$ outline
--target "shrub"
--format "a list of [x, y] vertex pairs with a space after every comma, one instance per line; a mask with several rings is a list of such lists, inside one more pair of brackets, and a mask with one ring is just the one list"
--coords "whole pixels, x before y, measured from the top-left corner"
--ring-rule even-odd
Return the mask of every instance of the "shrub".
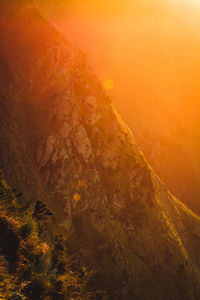
[[[2, 257], [0, 255], [0, 291], [5, 299], [12, 300], [17, 300], [28, 299], [32, 300], [47, 299], [51, 300], [80, 299], [89, 299], [90, 297], [87, 288], [87, 282], [89, 277], [89, 273], [80, 274], [71, 270], [70, 260], [67, 253], [66, 242], [61, 235], [55, 237], [51, 242], [40, 235], [40, 231], [42, 231], [44, 224], [43, 220], [52, 215], [47, 206], [40, 201], [37, 201], [32, 212], [29, 202], [24, 210], [16, 208], [16, 199], [14, 195], [15, 191], [10, 188], [0, 173], [0, 246]], [[16, 195], [20, 197], [21, 193]]]

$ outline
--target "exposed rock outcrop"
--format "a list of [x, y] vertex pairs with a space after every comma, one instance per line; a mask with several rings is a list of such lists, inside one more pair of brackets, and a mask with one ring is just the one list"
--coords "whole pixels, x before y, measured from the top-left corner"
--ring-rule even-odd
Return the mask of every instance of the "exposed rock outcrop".
[[133, 135], [117, 114], [98, 80], [88, 65], [84, 54], [74, 48], [56, 28], [39, 14], [31, 2], [17, 0], [10, 4], [7, 0], [0, 4], [0, 77], [1, 81], [0, 96], [0, 136], [1, 140], [0, 157], [0, 166], [4, 171], [10, 184], [23, 191], [27, 199], [42, 199], [48, 203], [55, 215], [57, 221], [64, 229], [68, 237], [68, 246], [71, 252], [76, 254], [79, 260], [96, 271], [93, 282], [94, 286], [107, 291], [109, 299], [198, 299], [200, 295], [200, 260], [199, 256], [200, 236], [200, 219], [189, 210], [169, 193], [150, 168], [135, 142]]

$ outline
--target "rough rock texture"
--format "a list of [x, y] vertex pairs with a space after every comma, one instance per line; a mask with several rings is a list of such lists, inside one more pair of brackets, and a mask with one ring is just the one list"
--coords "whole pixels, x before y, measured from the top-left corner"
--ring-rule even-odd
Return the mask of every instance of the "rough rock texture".
[[107, 299], [198, 299], [200, 295], [200, 258], [199, 254], [200, 238], [200, 219], [189, 210], [169, 193], [150, 168], [135, 142], [132, 134], [117, 114], [99, 82], [87, 63], [84, 54], [74, 48], [59, 31], [39, 14], [32, 3], [27, 1], [2, 1], [0, 5], [0, 78], [1, 82], [0, 95], [0, 168], [4, 170], [7, 180], [23, 192], [25, 197], [34, 200], [41, 198], [49, 205], [56, 217], [56, 222], [60, 224], [68, 236], [68, 245], [71, 252], [76, 254], [79, 260], [96, 271], [93, 281], [93, 285], [108, 292]]

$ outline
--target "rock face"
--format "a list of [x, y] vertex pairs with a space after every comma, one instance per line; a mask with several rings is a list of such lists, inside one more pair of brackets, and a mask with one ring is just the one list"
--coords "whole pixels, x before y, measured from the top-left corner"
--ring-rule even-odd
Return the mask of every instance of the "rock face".
[[27, 1], [2, 1], [0, 5], [0, 76], [1, 80], [0, 95], [0, 167], [4, 172], [9, 183], [22, 191], [25, 197], [32, 200], [41, 199], [47, 203], [55, 215], [57, 224], [64, 229], [68, 237], [68, 246], [71, 252], [77, 255], [79, 261], [96, 271], [93, 280], [93, 285], [107, 292], [107, 299], [198, 299], [200, 295], [200, 258], [199, 254], [200, 238], [200, 219], [171, 195], [150, 168], [135, 142], [132, 134], [117, 114], [99, 82], [89, 66], [83, 53], [73, 47], [55, 27], [40, 15], [32, 3]]

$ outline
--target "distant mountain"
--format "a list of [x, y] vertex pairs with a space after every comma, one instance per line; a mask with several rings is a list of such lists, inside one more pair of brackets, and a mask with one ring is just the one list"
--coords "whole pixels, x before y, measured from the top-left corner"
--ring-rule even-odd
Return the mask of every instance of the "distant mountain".
[[9, 184], [24, 194], [21, 201], [34, 203], [38, 200], [45, 203], [55, 216], [49, 231], [64, 231], [69, 251], [75, 256], [78, 263], [92, 269], [94, 274], [91, 284], [92, 288], [105, 291], [104, 299], [198, 299], [200, 295], [200, 261], [199, 257], [200, 237], [200, 219], [171, 194], [151, 169], [137, 145], [131, 132], [119, 116], [97, 78], [88, 65], [85, 55], [70, 44], [54, 25], [40, 15], [31, 1], [0, 1], [0, 78], [1, 82], [0, 93], [0, 166]]

